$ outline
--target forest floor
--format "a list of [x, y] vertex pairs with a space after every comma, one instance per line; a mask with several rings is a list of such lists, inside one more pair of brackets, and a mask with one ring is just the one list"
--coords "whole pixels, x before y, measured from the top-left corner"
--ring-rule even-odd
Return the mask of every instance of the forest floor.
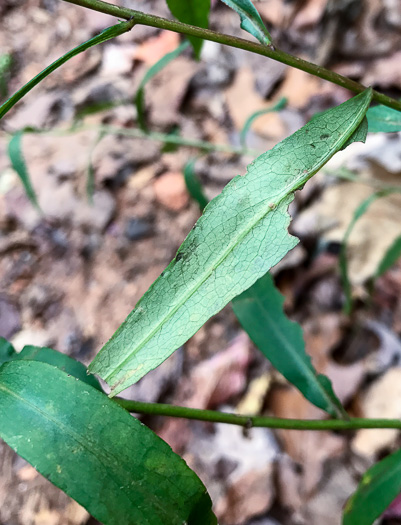
[[[182, 169], [191, 159], [208, 198], [215, 197], [236, 174], [243, 174], [253, 158], [298, 129], [316, 113], [343, 102], [351, 95], [344, 89], [268, 59], [206, 41], [200, 61], [195, 61], [188, 47], [145, 86], [146, 116], [151, 135], [134, 137], [117, 133], [100, 133], [100, 125], [138, 131], [137, 112], [132, 100], [148, 67], [181, 44], [178, 34], [137, 26], [133, 31], [77, 56], [45, 80], [0, 123], [0, 336], [10, 339], [18, 351], [26, 344], [52, 347], [88, 364], [172, 258], [199, 216], [199, 205], [188, 196]], [[401, 234], [401, 195], [378, 199], [354, 227], [347, 249], [354, 304], [352, 316], [343, 314], [344, 293], [339, 270], [339, 254], [346, 230], [358, 205], [381, 184], [399, 185], [401, 170], [401, 135], [371, 134], [366, 145], [356, 143], [339, 154], [297, 194], [290, 211], [293, 218], [290, 230], [301, 242], [272, 272], [285, 299], [286, 312], [303, 327], [306, 347], [317, 370], [329, 376], [337, 394], [352, 416], [401, 418], [401, 262], [375, 281], [373, 291], [368, 287], [386, 250]], [[340, 525], [343, 504], [356, 487], [362, 473], [377, 460], [401, 445], [397, 430], [362, 430], [352, 433], [253, 430], [163, 418], [141, 418], [186, 459], [208, 487], [221, 525]], [[123, 394], [127, 398], [282, 417], [325, 418], [325, 414], [311, 405], [276, 372], [243, 332], [228, 305], [164, 363]], [[401, 7], [398, 1], [264, 0], [255, 3], [279, 48], [338, 71], [397, 98], [401, 96]], [[58, 57], [116, 21], [112, 18], [57, 0], [2, 0], [0, 6], [0, 57], [11, 57], [11, 67], [0, 75], [0, 102]], [[96, 523], [88, 514], [4, 445], [0, 444], [0, 524], [5, 525], [79, 525]], [[9, 134], [30, 125], [48, 132], [23, 134], [24, 156], [43, 215], [35, 211], [6, 155]], [[213, 1], [211, 28], [247, 38], [239, 28], [237, 15], [220, 2]], [[225, 146], [227, 151], [202, 151], [193, 147], [169, 147], [152, 137], [153, 131]], [[254, 120], [241, 155], [228, 150], [241, 148], [241, 130], [251, 113], [272, 106], [285, 97], [286, 107]], [[163, 0], [122, 0], [121, 5], [171, 17]], [[401, 523], [401, 500], [382, 519], [381, 524]], [[89, 202], [87, 187], [89, 173], [94, 179], [93, 203]], [[343, 180], [352, 173], [355, 180]]]

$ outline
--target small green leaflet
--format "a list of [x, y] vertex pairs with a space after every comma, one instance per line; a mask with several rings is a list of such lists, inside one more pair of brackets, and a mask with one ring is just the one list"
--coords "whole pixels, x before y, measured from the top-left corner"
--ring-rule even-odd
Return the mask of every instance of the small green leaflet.
[[227, 5], [238, 13], [241, 20], [241, 28], [251, 34], [263, 44], [273, 47], [271, 37], [258, 12], [251, 1], [252, 0], [221, 0]]
[[399, 236], [388, 249], [380, 263], [375, 273], [375, 279], [381, 276], [389, 270], [396, 262], [401, 256], [401, 236]]
[[33, 205], [39, 210], [40, 209], [34, 189], [32, 185], [22, 151], [22, 141], [23, 131], [17, 131], [12, 137], [9, 143], [8, 150], [10, 160], [13, 168], [17, 173], [24, 187], [26, 194]]
[[361, 481], [356, 491], [346, 504], [343, 517], [343, 525], [372, 525], [401, 492], [401, 450], [398, 450], [371, 467], [363, 476]]
[[286, 231], [290, 221], [288, 206], [293, 200], [295, 191], [303, 186], [349, 139], [361, 123], [371, 100], [372, 93], [369, 89], [311, 122], [251, 163], [245, 176], [237, 176], [224, 188], [223, 192], [210, 202], [178, 251], [176, 257], [154, 283], [90, 365], [89, 371], [100, 376], [112, 387], [112, 396], [125, 389], [161, 363], [188, 340], [210, 317], [222, 309], [228, 302], [248, 288], [284, 257], [284, 255], [299, 242]]
[[261, 116], [273, 112], [278, 111], [284, 108], [287, 103], [287, 99], [283, 96], [277, 103], [270, 107], [257, 111], [250, 115], [250, 116], [245, 123], [241, 132], [240, 137], [240, 141], [243, 148], [246, 148], [246, 139], [249, 131], [254, 121]]
[[217, 521], [211, 510], [211, 501], [202, 483], [181, 458], [173, 452], [169, 446], [155, 434], [104, 394], [94, 388], [50, 365], [34, 361], [17, 360], [3, 365], [0, 369], [0, 437], [20, 455], [35, 467], [38, 471], [89, 511], [95, 518], [105, 525], [158, 525], [162, 524], [217, 525]]
[[203, 191], [202, 185], [197, 177], [194, 167], [197, 159], [195, 158], [187, 162], [183, 170], [184, 174], [184, 178], [187, 189], [190, 195], [198, 204], [201, 211], [206, 207], [209, 201], [205, 195]]
[[268, 272], [252, 286], [233, 300], [232, 307], [243, 328], [255, 344], [278, 371], [306, 397], [310, 402], [335, 417], [343, 417], [345, 412], [333, 391], [330, 380], [326, 376], [318, 374], [312, 365], [310, 357], [306, 354], [304, 341], [301, 327], [296, 323], [288, 319], [283, 309], [284, 298], [275, 286], [272, 278]]
[[122, 22], [106, 29], [91, 39], [79, 45], [55, 61], [37, 75], [32, 79], [0, 106], [0, 119], [19, 101], [30, 91], [45, 78], [62, 65], [75, 56], [91, 47], [116, 37], [132, 29], [135, 23], [133, 19], [126, 22]]
[[368, 109], [367, 116], [369, 127], [369, 132], [397, 132], [401, 131], [401, 112], [383, 105], [379, 105]]
[[189, 45], [188, 41], [184, 41], [181, 45], [171, 52], [165, 55], [153, 65], [148, 70], [144, 76], [139, 86], [134, 99], [137, 110], [137, 117], [140, 128], [144, 131], [148, 131], [148, 130], [145, 118], [145, 87], [148, 82], [165, 67], [185, 50]]
[[349, 277], [348, 270], [347, 251], [349, 238], [357, 222], [367, 211], [372, 204], [377, 200], [393, 193], [399, 193], [401, 190], [395, 188], [391, 189], [379, 190], [368, 197], [359, 205], [355, 211], [352, 219], [345, 233], [341, 248], [339, 260], [340, 272], [342, 282], [345, 295], [344, 313], [350, 316], [352, 309], [352, 289]]
[[[183, 23], [203, 28], [208, 28], [209, 22], [210, 0], [167, 0], [167, 4], [173, 16]], [[195, 53], [196, 58], [199, 58], [201, 50], [203, 44], [203, 40], [199, 38], [191, 36], [188, 36]]]

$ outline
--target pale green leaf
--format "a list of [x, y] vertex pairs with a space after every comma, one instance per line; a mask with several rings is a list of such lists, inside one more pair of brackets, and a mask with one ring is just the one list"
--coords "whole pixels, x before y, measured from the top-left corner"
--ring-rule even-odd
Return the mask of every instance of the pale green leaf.
[[383, 105], [379, 105], [368, 109], [367, 116], [369, 127], [369, 132], [397, 132], [401, 131], [401, 112]]
[[221, 0], [227, 5], [238, 13], [241, 20], [241, 28], [251, 34], [263, 44], [272, 46], [272, 39], [257, 10], [251, 1], [252, 0]]
[[267, 273], [247, 290], [233, 300], [232, 307], [243, 328], [272, 365], [312, 403], [323, 410], [336, 417], [341, 417], [345, 414], [340, 402], [334, 394], [330, 380], [326, 377], [317, 373], [312, 364], [311, 359], [306, 353], [302, 330], [299, 324], [288, 319], [283, 308], [284, 298], [275, 286], [271, 275]]
[[15, 360], [0, 367], [0, 437], [42, 474], [88, 510], [98, 520], [105, 525], [216, 525], [217, 521], [211, 510], [211, 501], [203, 484], [180, 457], [174, 453], [168, 445], [149, 429], [101, 392], [51, 365], [35, 361]]
[[361, 481], [356, 491], [346, 504], [343, 519], [343, 525], [372, 525], [375, 521], [387, 508], [398, 495], [401, 491], [401, 450], [398, 450], [371, 467], [363, 476]]
[[[210, 7], [210, 0], [167, 0], [168, 7], [175, 18], [183, 23], [203, 28], [208, 28]], [[191, 36], [187, 36], [193, 46], [196, 58], [199, 58], [201, 50], [203, 44], [203, 40], [199, 38]]]
[[207, 205], [203, 214], [179, 249], [175, 258], [138, 303], [135, 309], [107, 343], [89, 367], [90, 372], [100, 375], [112, 388], [112, 395], [118, 393], [164, 361], [172, 352], [183, 344], [213, 315], [222, 309], [228, 302], [248, 288], [278, 262], [299, 242], [287, 232], [290, 219], [287, 209], [294, 197], [294, 192], [302, 187], [349, 139], [361, 123], [371, 100], [372, 90], [366, 91], [311, 122], [251, 163], [245, 176], [236, 176], [221, 193]]

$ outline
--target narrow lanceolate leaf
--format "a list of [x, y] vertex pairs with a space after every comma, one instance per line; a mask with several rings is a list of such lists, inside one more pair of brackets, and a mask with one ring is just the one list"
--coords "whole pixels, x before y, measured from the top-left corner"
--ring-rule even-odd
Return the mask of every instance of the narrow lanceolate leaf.
[[287, 228], [290, 221], [288, 206], [294, 198], [294, 192], [302, 187], [345, 143], [361, 123], [371, 99], [371, 90], [367, 90], [305, 126], [251, 163], [245, 176], [236, 176], [225, 188], [222, 193], [209, 203], [203, 214], [179, 249], [175, 258], [138, 303], [135, 309], [107, 343], [89, 367], [90, 372], [100, 375], [112, 388], [112, 395], [118, 393], [164, 361], [172, 352], [183, 344], [213, 315], [222, 309], [228, 302], [248, 288], [278, 262], [299, 241], [288, 234]]
[[69, 60], [80, 53], [94, 46], [116, 37], [132, 29], [135, 22], [132, 18], [132, 20], [120, 23], [106, 29], [91, 39], [79, 45], [55, 61], [37, 75], [22, 87], [3, 104], [0, 107], [0, 119], [19, 101], [30, 91], [44, 79], [54, 71]]
[[284, 298], [275, 286], [272, 278], [268, 272], [252, 286], [232, 301], [233, 309], [243, 328], [261, 351], [279, 372], [291, 383], [312, 403], [335, 417], [340, 417], [344, 414], [344, 410], [334, 393], [329, 379], [325, 376], [317, 374], [311, 362], [311, 358], [306, 354], [304, 341], [301, 327], [296, 323], [288, 319], [283, 309]]
[[8, 150], [10, 160], [13, 168], [17, 173], [24, 187], [26, 193], [29, 199], [36, 208], [40, 210], [39, 206], [34, 189], [31, 182], [28, 171], [23, 154], [22, 149], [22, 141], [23, 131], [19, 131], [13, 135], [9, 143]]
[[379, 277], [388, 271], [397, 261], [401, 256], [401, 236], [399, 236], [392, 244], [384, 255], [375, 273], [375, 278]]
[[387, 508], [398, 495], [401, 491], [401, 450], [398, 450], [370, 468], [363, 476], [361, 481], [356, 491], [346, 504], [343, 519], [343, 525], [372, 525], [375, 521]]
[[[210, 0], [167, 0], [167, 4], [173, 16], [181, 22], [203, 28], [207, 28], [209, 23]], [[202, 39], [196, 37], [188, 36], [192, 46], [193, 46], [196, 58], [199, 58], [203, 43]]]
[[241, 28], [251, 34], [263, 44], [272, 46], [272, 39], [259, 14], [251, 0], [221, 0], [227, 5], [239, 14], [241, 21]]
[[197, 159], [192, 159], [188, 161], [184, 168], [184, 178], [187, 189], [191, 197], [197, 202], [202, 212], [207, 205], [209, 200], [204, 194], [202, 185], [197, 176], [195, 172], [195, 164]]
[[165, 55], [153, 65], [148, 70], [144, 76], [139, 86], [134, 100], [137, 110], [137, 116], [138, 122], [142, 130], [147, 131], [147, 126], [145, 118], [145, 87], [148, 82], [173, 60], [181, 54], [188, 46], [188, 42], [183, 42], [181, 45], [171, 52]]
[[32, 361], [13, 361], [0, 367], [0, 436], [21, 456], [29, 462], [42, 474], [88, 510], [95, 518], [105, 525], [173, 525], [186, 523], [190, 525], [215, 525], [217, 521], [211, 511], [211, 502], [205, 488], [199, 479], [179, 456], [172, 452], [171, 448], [150, 430], [99, 391], [54, 367], [44, 363]]
[[369, 126], [369, 132], [396, 132], [401, 131], [401, 112], [391, 108], [382, 105], [378, 105], [369, 109], [367, 113], [367, 117]]

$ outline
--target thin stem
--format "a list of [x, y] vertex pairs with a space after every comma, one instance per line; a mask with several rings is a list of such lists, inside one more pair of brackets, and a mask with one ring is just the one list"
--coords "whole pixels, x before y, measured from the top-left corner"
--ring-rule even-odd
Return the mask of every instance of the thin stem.
[[[127, 8], [116, 6], [100, 0], [63, 0], [70, 3], [125, 19], [134, 18], [136, 24], [141, 24], [197, 37], [262, 55], [311, 74], [357, 93], [363, 92], [367, 88], [359, 83], [332, 71], [279, 50], [273, 50], [269, 47], [240, 38], [193, 26], [176, 21], [168, 20], [163, 18]], [[401, 111], [401, 102], [374, 90], [373, 99], [386, 106]]]
[[[216, 144], [211, 142], [186, 138], [176, 135], [157, 132], [146, 132], [136, 128], [126, 128], [109, 125], [75, 125], [66, 129], [51, 130], [29, 129], [23, 130], [24, 133], [41, 134], [52, 136], [61, 136], [93, 130], [105, 135], [110, 134], [150, 140], [167, 144], [173, 144], [179, 146], [194, 148], [208, 152], [218, 152], [236, 155], [241, 155], [258, 156], [264, 151], [247, 148], [238, 147], [225, 144]], [[16, 132], [6, 131], [4, 133], [12, 136]]]
[[319, 431], [330, 430], [346, 430], [367, 429], [388, 428], [401, 429], [401, 420], [395, 419], [375, 419], [353, 418], [346, 420], [306, 420], [240, 415], [209, 410], [202, 410], [166, 404], [154, 403], [147, 403], [127, 400], [119, 398], [113, 398], [117, 403], [125, 409], [130, 412], [149, 415], [155, 415], [180, 418], [218, 423], [223, 423], [236, 425], [248, 428], [256, 427], [299, 430], [315, 430]]

